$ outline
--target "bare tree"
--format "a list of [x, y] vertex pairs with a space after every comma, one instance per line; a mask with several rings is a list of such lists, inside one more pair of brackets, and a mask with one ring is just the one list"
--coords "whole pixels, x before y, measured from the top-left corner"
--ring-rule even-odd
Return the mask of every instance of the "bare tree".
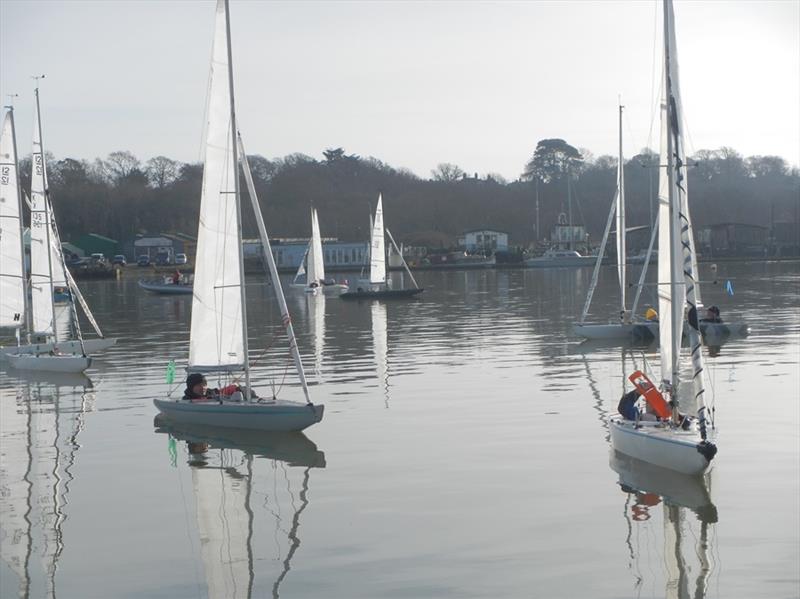
[[433, 179], [436, 181], [445, 182], [451, 182], [460, 179], [465, 173], [461, 168], [454, 164], [448, 163], [439, 163], [436, 168], [431, 171]]
[[150, 159], [146, 164], [145, 172], [149, 180], [154, 187], [158, 189], [162, 189], [174, 181], [179, 174], [180, 166], [178, 162], [164, 156], [157, 156]]

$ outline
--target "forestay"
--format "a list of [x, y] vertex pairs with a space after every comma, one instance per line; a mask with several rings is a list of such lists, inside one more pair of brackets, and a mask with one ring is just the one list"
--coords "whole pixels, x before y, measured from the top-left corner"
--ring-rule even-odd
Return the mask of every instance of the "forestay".
[[236, 193], [236, 167], [232, 143], [231, 118], [232, 100], [228, 82], [227, 25], [224, 2], [218, 2], [217, 8], [209, 94], [203, 178], [193, 291], [189, 369], [195, 371], [224, 371], [243, 370], [245, 366], [241, 281], [239, 258], [240, 246], [240, 227]]
[[370, 284], [384, 284], [386, 280], [385, 249], [384, 229], [382, 203], [382, 195], [379, 194], [371, 235], [370, 264]]
[[25, 311], [25, 273], [23, 255], [21, 198], [19, 186], [18, 164], [14, 126], [13, 110], [9, 109], [5, 116], [0, 137], [0, 327], [6, 327], [20, 329], [24, 326], [26, 316]]

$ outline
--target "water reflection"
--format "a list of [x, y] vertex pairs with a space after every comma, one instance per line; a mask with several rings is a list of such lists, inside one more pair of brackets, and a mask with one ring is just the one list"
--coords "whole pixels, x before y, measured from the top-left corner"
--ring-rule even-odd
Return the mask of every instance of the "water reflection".
[[386, 305], [381, 302], [373, 302], [371, 306], [373, 349], [379, 387], [384, 398], [385, 407], [389, 407], [388, 347], [388, 335], [387, 310]]
[[[280, 586], [291, 570], [291, 562], [301, 543], [299, 535], [301, 515], [309, 505], [308, 497], [310, 469], [326, 467], [324, 453], [302, 433], [264, 433], [249, 430], [223, 429], [193, 425], [177, 425], [156, 417], [156, 432], [168, 434], [171, 464], [179, 469], [182, 462], [190, 470], [200, 556], [204, 569], [209, 597], [235, 599], [266, 595], [266, 587], [270, 586], [273, 598], [279, 597]], [[279, 572], [265, 572], [264, 563], [280, 563]], [[301, 468], [300, 482], [288, 468]], [[290, 516], [283, 515], [286, 504], [290, 507]], [[264, 541], [269, 535], [273, 540], [268, 544]]]
[[92, 382], [87, 377], [74, 377], [59, 383], [19, 381], [15, 390], [0, 389], [0, 428], [2, 439], [0, 446], [0, 557], [17, 580], [18, 595], [22, 597], [55, 596], [59, 561], [65, 547], [64, 525], [69, 515], [69, 494], [80, 444], [78, 440], [85, 424], [85, 415], [94, 410], [94, 395], [88, 391]]
[[[610, 466], [619, 475], [618, 484], [625, 495], [624, 514], [627, 529], [626, 542], [630, 558], [628, 566], [634, 577], [634, 587], [637, 593], [654, 586], [662, 573], [655, 571], [654, 564], [663, 564], [664, 595], [669, 598], [690, 599], [701, 599], [706, 596], [709, 580], [715, 567], [714, 554], [715, 526], [718, 521], [718, 512], [710, 496], [711, 475], [692, 477], [654, 466], [611, 450], [610, 455]], [[659, 552], [659, 544], [651, 541], [659, 536], [655, 515], [662, 510], [663, 530], [663, 543]]]

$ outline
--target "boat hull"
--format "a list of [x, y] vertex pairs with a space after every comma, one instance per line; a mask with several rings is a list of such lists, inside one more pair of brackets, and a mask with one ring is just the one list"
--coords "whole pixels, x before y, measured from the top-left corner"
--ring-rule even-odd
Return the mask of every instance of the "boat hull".
[[374, 299], [378, 300], [393, 299], [406, 299], [414, 297], [422, 293], [425, 288], [417, 288], [413, 289], [391, 290], [372, 290], [350, 291], [341, 294], [339, 297], [343, 299]]
[[164, 295], [187, 295], [193, 293], [193, 285], [171, 284], [167, 284], [159, 282], [140, 280], [138, 283], [141, 288], [153, 293]]
[[161, 400], [155, 399], [154, 404], [161, 413], [173, 422], [186, 424], [277, 432], [301, 431], [323, 419], [324, 405], [310, 405], [280, 400], [264, 402], [247, 402], [213, 401], [193, 402], [185, 400]]
[[624, 339], [630, 340], [649, 341], [658, 337], [659, 331], [657, 322], [647, 323], [630, 323], [626, 324], [620, 323], [596, 324], [577, 324], [573, 325], [573, 333], [586, 339], [599, 340]]
[[81, 373], [88, 369], [92, 363], [92, 359], [88, 357], [69, 355], [57, 355], [53, 356], [47, 355], [17, 354], [9, 354], [6, 356], [10, 366], [18, 370], [31, 371], [62, 372], [63, 373]]
[[700, 475], [711, 469], [713, 456], [707, 458], [708, 452], [701, 451], [701, 439], [697, 430], [693, 428], [688, 431], [666, 427], [660, 423], [642, 422], [636, 423], [626, 420], [619, 416], [612, 416], [609, 420], [612, 449], [641, 461], [687, 475]]
[[524, 261], [525, 266], [531, 268], [554, 268], [567, 267], [571, 268], [580, 267], [593, 267], [597, 260], [597, 256], [574, 256], [576, 257], [556, 258], [543, 257], [539, 258], [531, 258]]
[[291, 287], [295, 289], [301, 290], [309, 294], [316, 294], [323, 293], [327, 295], [334, 295], [343, 293], [349, 291], [349, 285], [339, 284], [324, 285], [312, 288], [305, 285], [292, 284]]
[[[32, 355], [46, 353], [55, 350], [63, 354], [76, 354], [81, 353], [81, 346], [79, 340], [71, 340], [55, 343], [46, 343], [17, 346], [0, 347], [0, 356], [12, 354], [23, 354]], [[116, 344], [117, 338], [93, 338], [84, 340], [83, 344], [84, 350], [87, 354], [92, 354], [106, 349]]]

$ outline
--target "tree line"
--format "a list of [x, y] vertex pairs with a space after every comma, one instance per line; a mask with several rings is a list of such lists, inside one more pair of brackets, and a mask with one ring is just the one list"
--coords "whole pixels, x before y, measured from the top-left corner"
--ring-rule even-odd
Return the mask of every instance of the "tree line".
[[[572, 207], [573, 223], [585, 225], [595, 244], [601, 235], [616, 186], [617, 158], [610, 156], [593, 157], [589, 151], [577, 149], [561, 139], [540, 140], [517, 180], [509, 182], [496, 173], [468, 174], [452, 163], [441, 163], [424, 179], [406, 169], [395, 168], [376, 158], [348, 154], [341, 148], [325, 149], [320, 160], [298, 152], [272, 161], [258, 155], [248, 156], [262, 210], [272, 237], [309, 237], [311, 206], [318, 209], [323, 236], [349, 240], [368, 240], [369, 212], [374, 209], [378, 192], [383, 193], [385, 221], [398, 241], [435, 248], [452, 246], [464, 230], [487, 228], [509, 232], [511, 244], [523, 246], [546, 238], [560, 215]], [[72, 240], [88, 232], [97, 233], [125, 242], [142, 233], [177, 232], [196, 234], [202, 178], [202, 163], [182, 163], [161, 155], [143, 162], [130, 152], [118, 151], [93, 161], [48, 156], [48, 182], [63, 240]], [[769, 226], [773, 222], [797, 222], [800, 211], [800, 172], [778, 156], [744, 156], [725, 146], [717, 150], [700, 150], [690, 159], [689, 188], [692, 216], [696, 226], [734, 222]], [[628, 226], [650, 225], [657, 206], [659, 156], [647, 148], [625, 162]], [[20, 164], [24, 188], [30, 188], [30, 157]], [[244, 216], [244, 236], [258, 236], [251, 219]]]

